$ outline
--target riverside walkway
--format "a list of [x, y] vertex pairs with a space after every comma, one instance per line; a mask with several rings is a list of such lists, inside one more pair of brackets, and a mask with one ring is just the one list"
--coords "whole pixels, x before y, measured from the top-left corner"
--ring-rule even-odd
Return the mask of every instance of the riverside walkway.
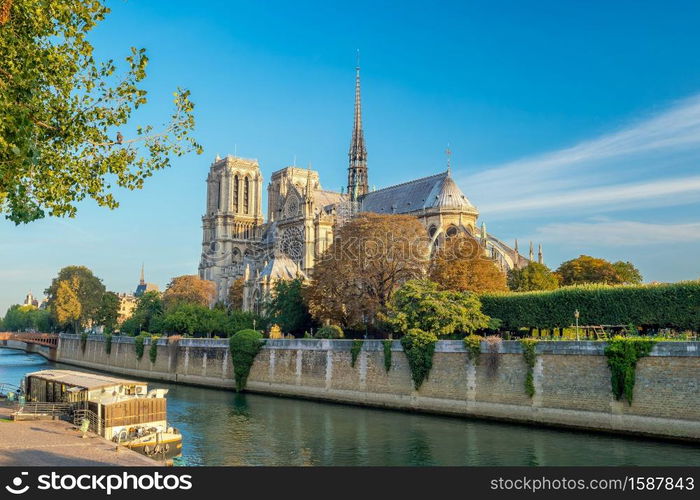
[[156, 466], [161, 464], [139, 453], [121, 447], [116, 452], [116, 445], [92, 433], [88, 433], [88, 438], [82, 439], [82, 433], [67, 421], [55, 420], [11, 421], [11, 409], [0, 404], [0, 467], [7, 466]]

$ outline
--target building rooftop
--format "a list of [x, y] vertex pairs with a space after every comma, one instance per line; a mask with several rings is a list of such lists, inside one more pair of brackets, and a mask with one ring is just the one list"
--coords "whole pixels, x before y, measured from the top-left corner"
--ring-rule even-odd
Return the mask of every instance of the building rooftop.
[[120, 385], [148, 385], [144, 382], [131, 380], [90, 373], [67, 370], [44, 370], [27, 374], [27, 376], [55, 382], [84, 389], [91, 390]]
[[434, 208], [454, 208], [476, 212], [476, 208], [466, 197], [451, 177], [449, 170], [441, 173], [370, 192], [361, 197], [361, 211], [374, 213], [399, 214], [407, 213]]

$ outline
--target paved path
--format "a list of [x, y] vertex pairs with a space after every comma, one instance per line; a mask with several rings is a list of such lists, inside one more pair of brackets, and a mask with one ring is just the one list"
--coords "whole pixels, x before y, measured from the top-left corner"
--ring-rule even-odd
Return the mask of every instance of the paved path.
[[149, 466], [161, 465], [150, 458], [120, 446], [118, 453], [114, 444], [90, 432], [87, 438], [82, 439], [82, 433], [67, 421], [24, 421], [16, 422], [8, 421], [10, 410], [0, 406], [0, 466]]

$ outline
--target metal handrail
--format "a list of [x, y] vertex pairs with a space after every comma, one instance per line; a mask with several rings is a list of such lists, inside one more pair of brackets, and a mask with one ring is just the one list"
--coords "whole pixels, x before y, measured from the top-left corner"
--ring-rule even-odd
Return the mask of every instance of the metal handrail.
[[76, 409], [73, 413], [73, 423], [79, 426], [85, 418], [89, 421], [89, 426], [88, 428], [91, 432], [99, 434], [100, 422], [98, 417], [92, 410], [86, 409]]

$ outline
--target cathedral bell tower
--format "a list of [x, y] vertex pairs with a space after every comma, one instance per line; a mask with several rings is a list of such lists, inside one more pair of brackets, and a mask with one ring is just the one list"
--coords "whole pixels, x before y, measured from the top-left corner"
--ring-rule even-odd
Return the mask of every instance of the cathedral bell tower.
[[356, 79], [355, 98], [354, 121], [351, 144], [349, 151], [348, 184], [348, 191], [351, 201], [355, 201], [368, 192], [367, 150], [366, 150], [362, 126], [361, 107], [360, 78], [359, 55], [356, 69]]

